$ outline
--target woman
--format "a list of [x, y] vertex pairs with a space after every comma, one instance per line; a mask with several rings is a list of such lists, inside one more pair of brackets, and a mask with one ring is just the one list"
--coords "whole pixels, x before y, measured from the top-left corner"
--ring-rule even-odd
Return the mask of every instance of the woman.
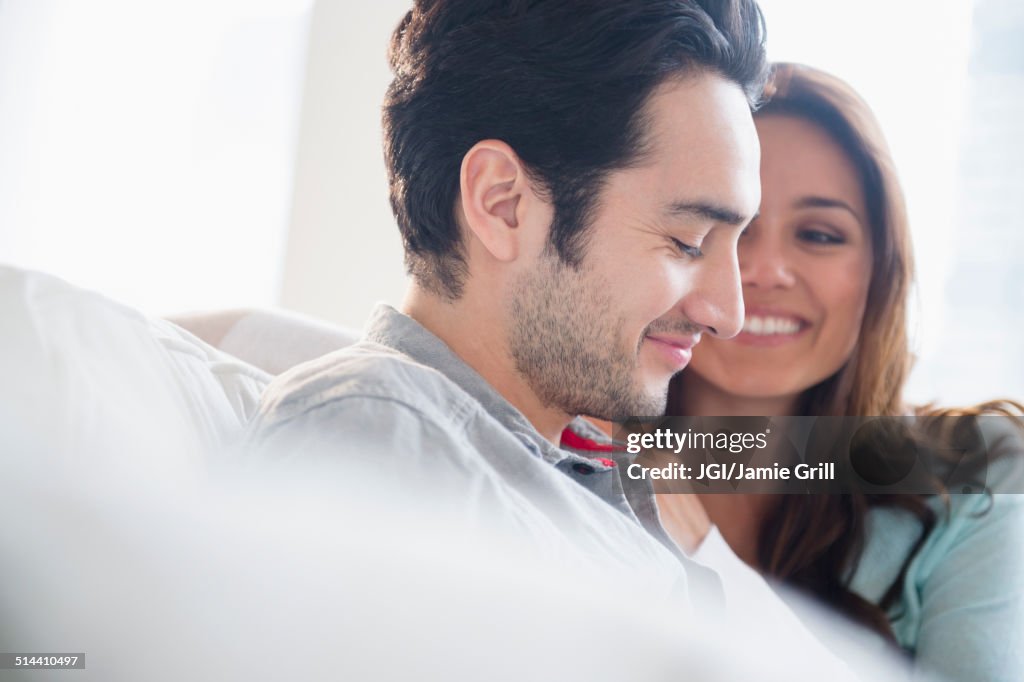
[[[910, 410], [901, 397], [910, 364], [905, 317], [913, 266], [906, 213], [892, 161], [878, 125], [865, 103], [840, 80], [804, 66], [777, 64], [768, 104], [754, 116], [762, 147], [762, 201], [760, 214], [742, 238], [739, 252], [746, 311], [744, 330], [734, 340], [705, 339], [695, 350], [691, 366], [674, 380], [669, 396], [668, 415], [874, 415], [941, 414], [934, 410]], [[1016, 495], [849, 495], [703, 495], [699, 500], [712, 524], [739, 557], [767, 576], [809, 592], [912, 653], [918, 665], [957, 680], [1021, 679], [1024, 654], [1008, 640], [1024, 629], [1024, 509]], [[698, 546], [704, 534], [693, 496], [660, 495], [658, 504], [667, 528], [682, 545]], [[946, 414], [1020, 414], [1016, 403], [997, 402]], [[1013, 432], [999, 442], [1015, 446]]]

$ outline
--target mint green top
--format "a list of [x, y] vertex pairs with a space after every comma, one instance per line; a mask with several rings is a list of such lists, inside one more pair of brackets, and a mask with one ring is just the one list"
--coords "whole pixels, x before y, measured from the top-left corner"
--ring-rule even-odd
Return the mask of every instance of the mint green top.
[[[932, 504], [939, 515], [937, 524], [909, 566], [902, 584], [902, 592], [889, 615], [899, 644], [913, 655], [917, 669], [939, 674], [945, 679], [975, 682], [998, 681], [1024, 682], [1024, 494], [996, 493], [991, 496], [976, 494], [951, 495], [949, 515], [937, 497]], [[867, 519], [867, 541], [864, 554], [851, 581], [851, 590], [876, 604], [894, 580], [922, 530], [918, 521], [906, 511], [885, 508], [872, 510]], [[992, 453], [993, 432], [1003, 431], [999, 446], [1016, 448], [1010, 457], [997, 461], [997, 468], [1020, 468], [1020, 436], [1008, 436], [1002, 428], [984, 430]], [[997, 472], [990, 470], [989, 484], [1004, 489], [1020, 490], [1020, 478], [1014, 486], [999, 486], [1008, 476], [991, 476]]]

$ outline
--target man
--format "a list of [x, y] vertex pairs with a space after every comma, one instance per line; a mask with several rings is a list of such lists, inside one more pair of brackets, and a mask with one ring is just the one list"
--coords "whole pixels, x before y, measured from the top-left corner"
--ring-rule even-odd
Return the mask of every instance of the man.
[[759, 206], [759, 151], [750, 111], [763, 89], [766, 72], [761, 14], [752, 0], [490, 2], [478, 0], [422, 0], [407, 14], [392, 37], [390, 56], [394, 77], [384, 105], [385, 148], [392, 202], [413, 280], [401, 312], [383, 305], [373, 313], [363, 342], [288, 372], [267, 392], [253, 432], [258, 441], [298, 456], [312, 452], [339, 466], [358, 456], [408, 482], [427, 481], [459, 517], [496, 513], [540, 542], [630, 566], [644, 565], [665, 584], [681, 579], [679, 552], [661, 529], [649, 490], [624, 488], [607, 442], [578, 415], [607, 419], [662, 413], [669, 378], [684, 367], [703, 333], [729, 338], [738, 332], [743, 316], [735, 242]]

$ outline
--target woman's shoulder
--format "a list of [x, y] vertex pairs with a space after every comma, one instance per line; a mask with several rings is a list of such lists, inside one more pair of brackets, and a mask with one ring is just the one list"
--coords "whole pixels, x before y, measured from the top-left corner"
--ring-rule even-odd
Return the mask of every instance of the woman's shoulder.
[[[897, 507], [874, 507], [866, 518], [865, 548], [850, 581], [851, 590], [877, 605], [898, 580], [897, 597], [888, 610], [897, 640], [907, 650], [936, 647], [920, 640], [930, 622], [949, 621], [980, 619], [989, 627], [998, 627], [999, 622], [1024, 616], [1024, 544], [1024, 493], [1004, 492], [1007, 472], [1020, 465], [1002, 454], [994, 458], [985, 476], [988, 491], [926, 497], [925, 504], [934, 514], [934, 524], [924, 538], [925, 526], [918, 516]], [[999, 427], [985, 427], [988, 435], [1011, 438], [999, 446], [1019, 448], [1013, 457], [1020, 458], [1020, 437]]]
[[[935, 521], [918, 554], [928, 551], [935, 553], [951, 547], [961, 535], [995, 528], [1024, 514], [1024, 463], [1024, 418], [998, 415], [982, 415], [974, 418], [981, 447], [973, 453], [982, 462], [951, 459], [950, 467], [970, 467], [970, 477], [977, 485], [948, 490], [946, 495], [932, 495], [924, 498], [925, 505], [934, 515]], [[887, 506], [873, 506], [866, 518], [865, 549], [861, 559], [860, 579], [870, 576], [879, 580], [887, 578], [886, 585], [890, 585], [925, 529], [920, 517], [897, 505]], [[953, 474], [947, 471], [934, 473]]]
[[924, 504], [934, 515], [934, 523], [924, 539], [925, 526], [920, 517], [900, 507], [883, 506], [871, 508], [866, 518], [865, 545], [856, 569], [852, 575], [851, 588], [876, 604], [899, 575], [904, 564], [920, 540], [920, 546], [908, 567], [906, 580], [920, 582], [926, 580], [950, 553], [964, 552], [967, 547], [983, 551], [984, 565], [1004, 554], [1024, 557], [1024, 547], [1019, 540], [1024, 537], [1024, 492], [1015, 488], [1011, 491], [1006, 483], [1009, 477], [1007, 470], [1020, 465], [996, 459], [985, 476], [985, 488], [969, 493], [955, 492], [944, 496], [936, 495], [925, 498]]

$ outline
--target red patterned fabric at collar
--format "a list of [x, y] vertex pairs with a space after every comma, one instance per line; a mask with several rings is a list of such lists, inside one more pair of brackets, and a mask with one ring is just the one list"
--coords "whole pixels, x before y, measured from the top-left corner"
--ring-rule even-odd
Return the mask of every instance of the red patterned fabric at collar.
[[[562, 431], [561, 442], [561, 446], [587, 452], [614, 452], [615, 448], [613, 444], [609, 443], [600, 443], [596, 441], [582, 436], [568, 428]], [[616, 466], [616, 462], [611, 459], [599, 457], [592, 458], [607, 467], [612, 467]]]

